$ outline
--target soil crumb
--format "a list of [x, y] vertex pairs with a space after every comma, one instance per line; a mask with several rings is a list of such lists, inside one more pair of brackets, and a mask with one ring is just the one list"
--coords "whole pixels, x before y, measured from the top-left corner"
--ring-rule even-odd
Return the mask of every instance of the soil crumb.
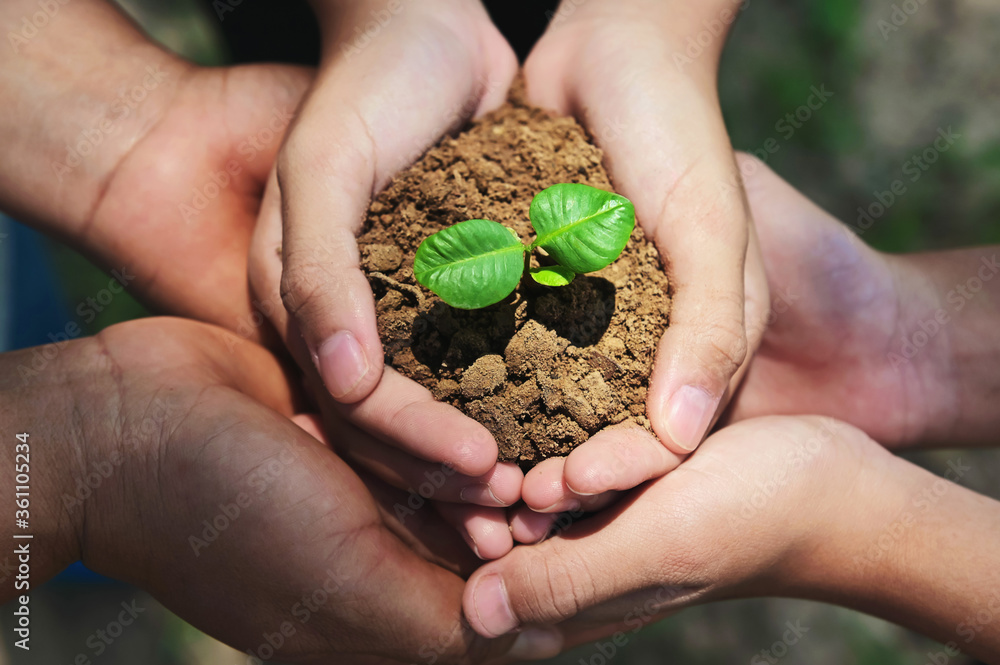
[[[525, 104], [516, 91], [509, 102], [453, 138], [446, 138], [398, 177], [372, 202], [359, 239], [362, 263], [376, 296], [379, 330], [389, 364], [487, 427], [498, 441], [501, 459], [530, 466], [545, 458], [563, 455], [606, 426], [631, 423], [650, 429], [645, 413], [646, 388], [657, 344], [668, 323], [670, 302], [664, 266], [654, 246], [645, 239], [638, 225], [620, 259], [600, 272], [577, 276], [568, 287], [542, 287], [527, 277], [508, 299], [485, 309], [470, 311], [453, 309], [415, 281], [412, 270], [414, 252], [426, 236], [466, 219], [490, 219], [515, 229], [524, 241], [534, 240], [527, 211], [536, 192], [558, 183], [581, 183], [613, 191], [601, 154], [575, 119], [559, 117]], [[533, 266], [546, 259], [535, 254]]]

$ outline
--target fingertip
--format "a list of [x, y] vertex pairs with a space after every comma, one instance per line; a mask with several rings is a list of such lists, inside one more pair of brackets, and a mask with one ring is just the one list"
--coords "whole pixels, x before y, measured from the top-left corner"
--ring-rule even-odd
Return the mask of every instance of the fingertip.
[[508, 462], [502, 462], [496, 464], [485, 477], [491, 492], [498, 502], [503, 506], [510, 506], [520, 501], [524, 475], [516, 464]]
[[493, 639], [509, 633], [517, 628], [519, 623], [511, 608], [510, 601], [503, 578], [500, 574], [496, 564], [482, 568], [473, 575], [466, 586], [463, 596], [463, 609], [469, 625], [480, 635]]
[[603, 430], [573, 451], [567, 459], [563, 473], [565, 482], [570, 491], [588, 496], [585, 505], [589, 510], [609, 493], [628, 490], [650, 479], [661, 476], [677, 467], [684, 456], [673, 453], [648, 431], [638, 427], [617, 427]]
[[581, 497], [577, 497], [566, 487], [563, 476], [563, 470], [566, 458], [560, 457], [544, 460], [531, 469], [525, 476], [522, 492], [522, 498], [527, 506], [538, 512], [547, 513], [556, 513], [579, 508], [581, 504]]
[[[494, 438], [490, 432], [478, 422], [463, 416], [462, 420], [456, 420], [454, 424], [461, 429], [455, 432], [451, 436], [456, 442], [450, 452], [446, 454], [446, 458], [441, 461], [462, 475], [473, 477], [478, 477], [499, 472], [503, 478], [509, 478], [509, 470], [496, 471], [499, 449]], [[454, 408], [444, 404], [449, 410]]]
[[341, 330], [329, 337], [319, 346], [315, 359], [321, 376], [329, 392], [338, 402], [348, 404], [354, 403], [368, 396], [376, 387], [382, 372], [382, 362], [381, 355], [374, 355], [363, 347], [354, 333], [348, 330]]
[[510, 519], [509, 523], [512, 536], [516, 542], [526, 544], [536, 544], [547, 538], [558, 517], [555, 513], [549, 514], [536, 512], [525, 506], [520, 506], [514, 512]]
[[649, 410], [650, 421], [656, 434], [667, 448], [677, 454], [689, 454], [698, 447], [706, 435], [714, 419], [721, 400], [721, 396], [714, 396], [702, 387], [697, 385], [683, 385], [667, 397], [659, 399]]
[[564, 637], [557, 628], [536, 626], [526, 628], [517, 634], [517, 637], [507, 656], [519, 660], [540, 660], [555, 657], [561, 653], [564, 645]]

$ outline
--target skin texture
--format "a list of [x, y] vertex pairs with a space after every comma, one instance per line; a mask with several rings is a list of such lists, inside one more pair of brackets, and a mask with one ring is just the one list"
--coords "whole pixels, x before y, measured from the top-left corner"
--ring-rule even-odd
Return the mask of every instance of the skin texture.
[[[0, 164], [0, 201], [8, 212], [70, 243], [105, 266], [131, 276], [129, 290], [157, 309], [223, 325], [257, 341], [268, 333], [253, 317], [246, 275], [250, 239], [264, 187], [284, 131], [310, 79], [307, 70], [271, 65], [213, 69], [197, 68], [153, 46], [108, 3], [85, 0], [65, 6], [46, 28], [16, 52], [4, 49], [0, 86], [5, 98], [20, 100], [0, 111], [0, 135], [17, 159]], [[0, 25], [15, 24], [34, 3], [10, 2], [0, 8]]]
[[[718, 430], [690, 459], [663, 456], [663, 447], [647, 435], [596, 438], [593, 446], [528, 473], [523, 491], [526, 504], [511, 516], [515, 539], [530, 544], [475, 572], [466, 590], [464, 611], [481, 635], [499, 635], [515, 626], [560, 622], [567, 645], [634, 628], [637, 617], [646, 623], [695, 602], [756, 595], [796, 596], [836, 603], [888, 618], [988, 661], [1000, 654], [1000, 634], [974, 617], [986, 607], [997, 607], [994, 531], [984, 526], [996, 519], [1000, 504], [954, 484], [964, 473], [960, 455], [942, 470], [945, 481], [891, 455], [858, 427], [883, 435], [892, 446], [969, 442], [996, 445], [997, 414], [982, 399], [998, 391], [996, 347], [984, 333], [1000, 322], [998, 289], [986, 287], [953, 318], [937, 345], [923, 347], [902, 377], [878, 371], [893, 340], [950, 289], [995, 252], [990, 248], [904, 257], [881, 256], [850, 237], [844, 228], [751, 156], [738, 155], [763, 243], [773, 293], [799, 297], [778, 313], [729, 415], [737, 423]], [[604, 491], [633, 479], [635, 460], [659, 464], [665, 476], [625, 494]], [[827, 417], [758, 416], [772, 404], [774, 409], [815, 409]], [[815, 334], [816, 351], [811, 357], [792, 340]], [[613, 499], [619, 503], [578, 525], [575, 519]], [[892, 398], [900, 392], [927, 396], [927, 402]], [[958, 395], [969, 396], [960, 411], [950, 408]], [[530, 510], [576, 510], [562, 517]], [[962, 340], [966, 353], [947, 352]], [[855, 401], [842, 395], [862, 391]], [[622, 550], [623, 541], [641, 544]]]
[[[86, 0], [61, 8], [59, 18], [17, 52], [5, 51], [0, 83], [4, 96], [24, 101], [0, 110], [0, 136], [18, 158], [0, 163], [0, 205], [19, 218], [66, 241], [126, 279], [129, 290], [157, 310], [211, 322], [234, 330], [241, 338], [281, 344], [266, 315], [270, 314], [284, 334], [287, 321], [277, 287], [281, 271], [274, 273], [273, 290], [251, 295], [247, 275], [252, 234], [283, 137], [313, 76], [308, 70], [271, 65], [207, 69], [193, 66], [150, 44], [131, 24], [105, 2]], [[383, 382], [383, 391], [340, 411], [385, 442], [424, 459], [391, 453], [376, 443], [354, 456], [400, 487], [414, 490], [446, 464], [459, 472], [434, 497], [497, 508], [517, 501], [523, 474], [513, 465], [496, 465], [496, 446], [488, 431], [450, 407], [435, 403], [427, 392], [397, 376]], [[463, 517], [476, 526], [467, 535], [485, 556], [499, 556], [512, 545], [502, 511], [470, 508], [466, 516], [449, 513], [461, 528]], [[32, 3], [11, 2], [0, 8], [1, 23], [16, 23]], [[278, 261], [280, 217], [273, 217], [279, 237], [257, 262]], [[452, 67], [462, 64], [459, 54], [430, 53]], [[475, 108], [462, 106], [447, 122], [460, 124]], [[505, 91], [512, 71], [493, 75], [498, 91]], [[66, 147], [83, 145], [88, 154], [72, 162]], [[141, 101], [120, 97], [139, 86]], [[476, 79], [470, 79], [470, 94], [482, 95]], [[446, 437], [429, 437], [431, 432], [448, 432]], [[317, 382], [316, 394], [326, 393]]]
[[[763, 342], [731, 411], [731, 421], [766, 414], [818, 413], [849, 421], [889, 448], [996, 444], [995, 400], [1000, 390], [995, 371], [1000, 356], [990, 331], [1000, 313], [1000, 285], [994, 268], [998, 247], [989, 247], [900, 256], [881, 254], [863, 244], [849, 229], [803, 197], [752, 156], [738, 156], [761, 240], [773, 301]], [[928, 330], [934, 333], [911, 357], [903, 343]], [[972, 278], [981, 280], [981, 291], [961, 290]], [[946, 322], [937, 322], [942, 311]]]
[[1000, 536], [986, 526], [1000, 517], [1000, 504], [898, 459], [857, 429], [833, 419], [817, 417], [764, 417], [745, 421], [713, 433], [698, 452], [672, 472], [631, 493], [617, 505], [538, 544], [515, 548], [510, 554], [475, 571], [465, 592], [465, 613], [473, 627], [483, 635], [503, 634], [518, 626], [559, 623], [568, 644], [634, 629], [636, 617], [647, 623], [697, 602], [760, 595], [795, 596], [836, 602], [907, 625], [988, 661], [1000, 655], [1000, 631], [990, 626], [967, 642], [961, 628], [996, 599], [998, 576], [994, 555]]
[[372, 195], [448, 131], [455, 131], [467, 120], [502, 104], [516, 70], [516, 58], [479, 3], [468, 0], [438, 0], [403, 6], [369, 42], [357, 36], [385, 3], [314, 3], [323, 33], [324, 52], [319, 71], [283, 146], [261, 210], [251, 252], [250, 279], [258, 300], [285, 303], [268, 314], [309, 379], [323, 414], [345, 416], [380, 439], [378, 447], [343, 449], [343, 455], [392, 483], [410, 489], [420, 485], [404, 481], [449, 467], [466, 477], [465, 484], [483, 486], [465, 496], [480, 507], [442, 508], [483, 556], [499, 556], [512, 546], [504, 512], [495, 508], [516, 502], [523, 475], [514, 464], [497, 464], [497, 445], [486, 429], [449, 406], [435, 402], [428, 391], [384, 366], [370, 287], [359, 266], [355, 235]]
[[679, 63], [688, 39], [705, 30], [703, 23], [737, 7], [739, 3], [714, 1], [694, 3], [654, 0], [595, 0], [585, 3], [564, 3], [524, 65], [529, 97], [536, 104], [578, 117], [605, 152], [605, 161], [617, 190], [634, 202], [639, 223], [661, 252], [673, 283], [671, 323], [659, 346], [646, 407], [658, 438], [675, 454], [695, 450], [729, 399], [761, 334], [745, 325], [767, 309], [768, 292], [752, 226], [716, 94], [716, 73], [728, 23], [697, 60]]
[[[426, 651], [447, 663], [480, 662], [510, 651], [515, 637], [484, 641], [460, 623], [463, 579], [473, 568], [474, 557], [452, 528], [425, 509], [396, 521], [393, 507], [407, 497], [370, 477], [362, 479], [312, 435], [314, 420], [300, 417], [291, 422], [297, 400], [281, 365], [266, 350], [221, 329], [180, 319], [148, 319], [110, 327], [97, 337], [65, 343], [45, 370], [22, 381], [16, 368], [31, 361], [30, 349], [0, 356], [4, 408], [2, 430], [29, 432], [35, 455], [32, 518], [42, 559], [33, 559], [32, 584], [39, 584], [78, 558], [93, 570], [139, 585], [192, 624], [239, 649], [258, 651], [266, 635], [282, 630], [283, 621], [295, 629], [274, 657], [290, 662], [386, 662]], [[78, 481], [103, 468], [102, 479], [88, 496], [78, 492]], [[352, 443], [367, 436], [344, 424], [336, 437]], [[13, 486], [13, 466], [6, 465], [3, 485]], [[79, 413], [109, 414], [106, 418], [79, 419]], [[1, 603], [11, 599], [15, 591], [7, 584]]]

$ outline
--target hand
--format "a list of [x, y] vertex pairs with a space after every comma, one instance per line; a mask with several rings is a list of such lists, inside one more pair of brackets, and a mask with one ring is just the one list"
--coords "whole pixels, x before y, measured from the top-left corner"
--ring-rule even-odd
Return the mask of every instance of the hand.
[[[891, 257], [869, 248], [849, 229], [808, 200], [757, 159], [747, 155], [737, 155], [757, 228], [773, 298], [763, 342], [732, 405], [731, 421], [767, 414], [819, 413], [846, 420], [888, 447], [919, 445], [995, 444], [997, 416], [994, 408], [1000, 353], [984, 331], [995, 330], [1000, 317], [1000, 280], [993, 282], [996, 248]], [[984, 289], [974, 298], [965, 298], [958, 289], [973, 277]]]
[[[485, 636], [503, 635], [519, 627], [558, 624], [568, 646], [620, 631], [627, 634], [693, 603], [759, 595], [799, 597], [838, 603], [890, 619], [989, 661], [1000, 653], [1000, 632], [975, 617], [987, 607], [1000, 613], [999, 578], [994, 557], [982, 555], [1000, 546], [1000, 535], [988, 526], [1000, 518], [1000, 504], [901, 460], [856, 429], [830, 418], [812, 417], [765, 417], [735, 424], [711, 435], [696, 453], [674, 471], [636, 491], [613, 508], [570, 525], [540, 544], [515, 548], [510, 554], [475, 571], [463, 596], [466, 616], [475, 630]], [[960, 462], [941, 469], [949, 480], [960, 480], [963, 467]]]
[[[325, 446], [291, 421], [295, 400], [281, 366], [268, 352], [223, 330], [183, 320], [149, 319], [111, 327], [95, 338], [68, 343], [44, 372], [19, 386], [16, 371], [3, 371], [9, 382], [0, 386], [12, 420], [2, 424], [27, 428], [51, 456], [35, 473], [60, 479], [42, 498], [49, 512], [31, 516], [40, 534], [58, 533], [63, 566], [80, 557], [93, 570], [141, 586], [191, 623], [237, 648], [269, 661], [312, 662], [371, 656], [409, 661], [432, 653], [439, 662], [475, 662], [509, 652], [515, 639], [483, 640], [459, 623], [463, 579], [474, 563], [458, 536], [425, 509], [401, 523], [392, 517], [394, 503], [404, 499], [370, 478], [365, 483]], [[523, 638], [512, 656], [552, 652], [550, 634], [542, 630]], [[26, 351], [0, 356], [0, 363], [10, 368], [32, 356]], [[348, 440], [364, 436], [345, 426], [335, 437]], [[307, 430], [315, 427], [310, 419], [296, 418]]]
[[674, 454], [694, 451], [724, 407], [759, 339], [758, 329], [748, 339], [747, 322], [761, 317], [768, 307], [767, 287], [716, 92], [716, 68], [725, 35], [718, 36], [700, 59], [683, 68], [677, 64], [689, 38], [704, 30], [704, 22], [727, 10], [731, 19], [739, 3], [723, 0], [695, 4], [658, 0], [594, 0], [583, 4], [566, 2], [527, 60], [525, 70], [529, 100], [541, 106], [578, 116], [603, 150], [616, 189], [635, 202], [638, 223], [664, 256], [674, 287], [669, 326], [659, 346], [647, 400], [647, 413], [657, 435]]
[[[260, 339], [265, 330], [252, 308], [246, 276], [250, 239], [262, 193], [284, 131], [310, 79], [305, 69], [270, 65], [206, 69], [194, 66], [153, 45], [108, 2], [83, 0], [59, 9], [61, 15], [31, 40], [2, 52], [1, 96], [15, 101], [0, 120], [0, 139], [9, 149], [0, 161], [0, 205], [20, 219], [70, 243], [116, 274], [117, 281], [157, 309], [224, 325], [251, 339]], [[8, 25], [38, 9], [31, 1], [11, 0], [0, 7], [0, 23]]]
[[[317, 77], [279, 155], [276, 172], [269, 185], [253, 242], [250, 279], [259, 301], [284, 303], [288, 308], [274, 307], [270, 318], [307, 374], [324, 415], [339, 413], [380, 440], [371, 446], [343, 447], [344, 456], [397, 486], [416, 489], [427, 473], [439, 473], [443, 465], [458, 472], [465, 485], [479, 484], [479, 490], [450, 497], [494, 509], [442, 507], [484, 557], [499, 556], [512, 546], [504, 512], [496, 509], [518, 501], [523, 476], [515, 464], [497, 464], [497, 446], [489, 431], [451, 406], [436, 402], [430, 392], [384, 366], [371, 289], [360, 267], [355, 236], [372, 196], [444, 134], [503, 102], [517, 66], [514, 54], [491, 23], [481, 4], [468, 0], [437, 0], [407, 4], [397, 13], [387, 12], [384, 3], [315, 3], [323, 32], [324, 57]], [[385, 12], [378, 34], [360, 41], [366, 24], [379, 12]]]

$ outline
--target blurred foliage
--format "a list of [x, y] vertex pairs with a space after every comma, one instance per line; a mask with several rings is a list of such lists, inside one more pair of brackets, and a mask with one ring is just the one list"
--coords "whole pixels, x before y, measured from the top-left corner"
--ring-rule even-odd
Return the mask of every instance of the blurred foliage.
[[[932, 143], [939, 128], [953, 127], [964, 136], [914, 183], [906, 180], [907, 191], [865, 232], [864, 240], [883, 250], [901, 252], [971, 244], [1000, 243], [1000, 122], [995, 113], [1000, 91], [992, 60], [1000, 39], [1000, 12], [987, 4], [961, 0], [944, 7], [926, 4], [899, 30], [884, 36], [878, 22], [888, 17], [888, 4], [852, 0], [830, 1], [752, 0], [736, 24], [722, 63], [720, 96], [735, 148], [754, 151], [774, 137], [780, 147], [765, 160], [772, 168], [845, 223], [856, 224], [858, 207], [867, 207], [902, 174], [903, 163]], [[922, 663], [937, 646], [929, 640], [888, 623], [839, 608], [794, 600], [767, 599], [721, 603], [693, 608], [629, 637], [627, 647], [609, 659], [589, 644], [549, 662], [560, 665], [649, 665], [667, 662], [698, 663], [749, 662], [781, 637], [786, 621], [802, 621], [811, 631], [780, 658], [782, 665], [825, 663], [887, 665]], [[228, 57], [211, 17], [197, 1], [120, 0], [129, 13], [159, 41], [202, 64], [220, 64]], [[244, 661], [169, 614], [147, 637], [160, 646], [154, 663], [216, 663]], [[103, 288], [108, 278], [68, 249], [53, 248], [71, 304]], [[789, 137], [785, 138], [776, 123], [807, 101], [813, 86], [824, 86], [835, 94]], [[965, 456], [977, 461], [977, 473], [968, 486], [1000, 492], [1000, 467], [996, 454], [979, 451]], [[90, 334], [116, 321], [144, 315], [144, 310], [132, 300], [120, 297], [85, 331]], [[909, 456], [940, 473], [947, 453]], [[108, 655], [101, 662], [130, 662]], [[952, 659], [954, 665], [971, 661]]]

